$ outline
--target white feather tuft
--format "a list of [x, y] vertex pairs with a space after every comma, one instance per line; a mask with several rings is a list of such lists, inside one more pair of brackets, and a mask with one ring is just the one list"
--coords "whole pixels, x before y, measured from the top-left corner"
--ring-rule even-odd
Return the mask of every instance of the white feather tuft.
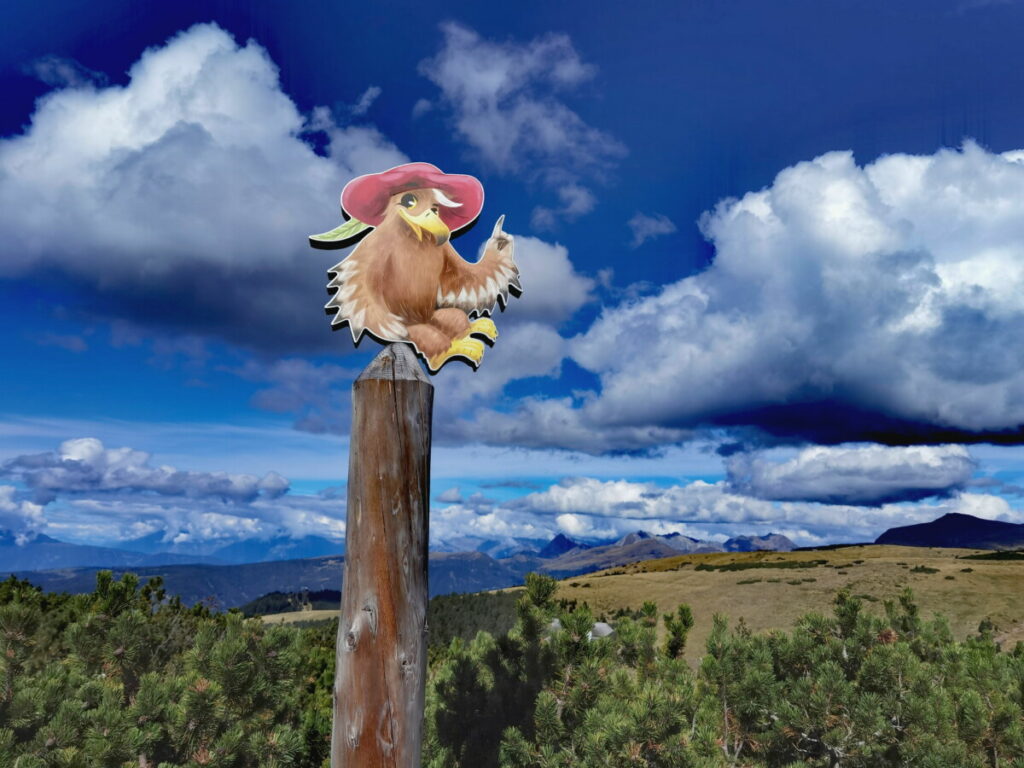
[[449, 198], [439, 189], [433, 189], [436, 202], [446, 207], [453, 208], [462, 206], [462, 204], [454, 201]]

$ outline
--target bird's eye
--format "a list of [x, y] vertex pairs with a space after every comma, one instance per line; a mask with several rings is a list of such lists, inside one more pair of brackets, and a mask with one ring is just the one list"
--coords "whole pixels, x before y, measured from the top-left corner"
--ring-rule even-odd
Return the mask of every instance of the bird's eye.
[[417, 202], [417, 197], [409, 192], [401, 197], [399, 204], [407, 208], [411, 208], [415, 206]]

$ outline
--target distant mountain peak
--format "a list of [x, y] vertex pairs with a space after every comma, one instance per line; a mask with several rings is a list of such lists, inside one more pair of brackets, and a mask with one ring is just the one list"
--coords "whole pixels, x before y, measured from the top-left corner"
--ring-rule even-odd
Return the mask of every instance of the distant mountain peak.
[[538, 557], [548, 559], [555, 558], [574, 549], [581, 548], [586, 548], [586, 545], [582, 545], [561, 533], [558, 533], [553, 539], [538, 552]]
[[654, 538], [650, 533], [642, 530], [638, 530], [627, 534], [615, 542], [616, 545], [621, 546], [626, 546], [642, 540]]
[[[19, 538], [12, 530], [6, 529], [0, 529], [0, 546], [19, 546], [17, 539]], [[27, 539], [21, 546], [33, 543], [44, 544], [53, 544], [62, 543], [42, 533], [36, 533]]]
[[980, 518], [967, 514], [954, 512], [945, 514], [930, 522], [890, 528], [878, 537], [875, 543], [880, 544], [980, 549], [1015, 549], [1024, 547], [1024, 525]]

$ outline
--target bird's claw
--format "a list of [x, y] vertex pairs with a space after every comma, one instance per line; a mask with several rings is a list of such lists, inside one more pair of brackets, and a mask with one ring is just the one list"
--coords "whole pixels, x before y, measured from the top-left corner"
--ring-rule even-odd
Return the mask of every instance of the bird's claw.
[[447, 351], [430, 358], [429, 363], [431, 369], [436, 372], [445, 362], [454, 357], [462, 357], [468, 359], [476, 368], [482, 360], [484, 352], [484, 343], [476, 339], [464, 337], [453, 341]]
[[482, 317], [472, 321], [467, 335], [482, 337], [493, 342], [498, 338], [498, 331], [496, 326], [493, 321], [488, 317]]
[[503, 250], [509, 244], [513, 242], [513, 237], [503, 231], [503, 223], [506, 215], [502, 214], [497, 220], [490, 239], [494, 244], [497, 250]]

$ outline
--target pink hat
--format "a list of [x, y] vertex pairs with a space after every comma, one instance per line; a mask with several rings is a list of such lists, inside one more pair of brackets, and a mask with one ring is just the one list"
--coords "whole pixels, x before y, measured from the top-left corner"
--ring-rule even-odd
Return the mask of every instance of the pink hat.
[[348, 183], [342, 191], [341, 202], [343, 209], [352, 217], [373, 226], [379, 225], [383, 219], [387, 204], [391, 196], [401, 191], [422, 188], [440, 189], [446, 197], [461, 205], [457, 207], [440, 206], [439, 216], [453, 232], [471, 223], [479, 214], [483, 206], [484, 192], [481, 184], [474, 176], [444, 173], [433, 164], [417, 162], [401, 165], [380, 173], [359, 176]]

